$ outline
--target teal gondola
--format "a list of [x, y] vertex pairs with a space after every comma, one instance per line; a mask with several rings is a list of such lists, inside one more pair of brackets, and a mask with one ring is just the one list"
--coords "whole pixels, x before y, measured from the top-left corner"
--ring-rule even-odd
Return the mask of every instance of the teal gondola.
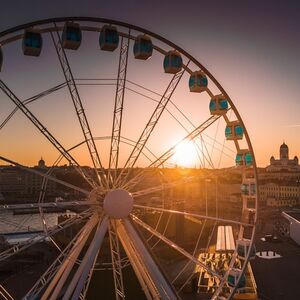
[[101, 30], [99, 38], [99, 41], [100, 49], [106, 51], [113, 51], [118, 47], [119, 43], [119, 35], [115, 26], [108, 25], [104, 25]]
[[179, 52], [174, 50], [170, 50], [165, 56], [163, 63], [163, 65], [165, 73], [175, 74], [181, 71], [183, 65], [182, 58]]
[[233, 121], [235, 122], [229, 122], [226, 127], [225, 130], [225, 135], [227, 140], [239, 140], [243, 138], [243, 134], [244, 132], [243, 128], [239, 123], [238, 121]]
[[232, 287], [236, 286], [238, 289], [243, 288], [246, 286], [246, 278], [244, 274], [243, 273], [239, 281], [238, 282], [239, 275], [240, 277], [241, 270], [234, 268], [230, 270], [227, 279], [228, 285]]
[[210, 101], [209, 107], [211, 115], [222, 115], [226, 114], [227, 111], [229, 106], [228, 107], [228, 102], [226, 98], [222, 95], [215, 95]]
[[200, 93], [206, 90], [208, 84], [208, 80], [205, 74], [201, 71], [195, 71], [190, 75], [189, 82], [189, 86], [190, 92], [195, 92]]
[[[247, 257], [249, 250], [250, 249], [249, 258], [251, 260], [255, 259], [256, 255], [256, 248], [254, 244], [251, 246], [251, 241], [247, 239], [240, 239], [242, 240], [237, 240], [237, 250], [238, 256], [240, 259], [244, 259]], [[251, 250], [250, 248], [251, 247]]]
[[133, 50], [134, 54], [135, 59], [146, 60], [152, 56], [153, 49], [153, 45], [150, 37], [146, 35], [138, 35], [135, 39]]
[[253, 165], [253, 159], [251, 153], [250, 154], [249, 150], [241, 150], [241, 151], [237, 153], [235, 160], [237, 166], [246, 166], [248, 167]]
[[73, 50], [77, 50], [79, 47], [81, 43], [82, 39], [82, 35], [80, 26], [78, 23], [70, 22], [66, 22], [63, 29], [62, 36], [62, 44], [63, 48]]
[[33, 56], [39, 56], [41, 52], [43, 42], [42, 41], [42, 37], [39, 31], [32, 29], [26, 29], [24, 32], [22, 45], [23, 53], [24, 55]]

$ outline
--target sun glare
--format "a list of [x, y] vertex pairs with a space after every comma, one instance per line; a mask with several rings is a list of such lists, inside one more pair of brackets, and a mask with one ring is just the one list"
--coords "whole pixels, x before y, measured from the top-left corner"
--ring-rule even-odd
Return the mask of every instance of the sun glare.
[[176, 151], [174, 156], [175, 162], [178, 166], [185, 167], [195, 167], [197, 163], [197, 152], [195, 146], [192, 142], [185, 142], [180, 144], [176, 147]]

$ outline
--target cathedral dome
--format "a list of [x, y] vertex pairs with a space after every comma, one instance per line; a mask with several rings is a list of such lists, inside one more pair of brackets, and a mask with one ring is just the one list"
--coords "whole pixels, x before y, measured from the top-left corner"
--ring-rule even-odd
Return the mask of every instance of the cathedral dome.
[[280, 149], [288, 149], [288, 147], [285, 143], [284, 141], [283, 143], [280, 147]]
[[46, 167], [45, 162], [42, 157], [41, 158], [38, 163], [38, 167], [41, 168], [45, 168]]

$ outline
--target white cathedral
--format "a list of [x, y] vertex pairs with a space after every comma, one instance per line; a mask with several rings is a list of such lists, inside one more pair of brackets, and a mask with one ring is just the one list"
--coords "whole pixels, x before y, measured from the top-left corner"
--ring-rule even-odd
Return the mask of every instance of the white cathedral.
[[270, 160], [270, 164], [266, 169], [267, 171], [272, 172], [283, 171], [281, 172], [288, 171], [300, 171], [299, 160], [298, 162], [298, 158], [296, 155], [293, 159], [289, 159], [289, 150], [288, 146], [284, 143], [280, 146], [280, 157], [279, 159], [275, 159], [273, 155]]

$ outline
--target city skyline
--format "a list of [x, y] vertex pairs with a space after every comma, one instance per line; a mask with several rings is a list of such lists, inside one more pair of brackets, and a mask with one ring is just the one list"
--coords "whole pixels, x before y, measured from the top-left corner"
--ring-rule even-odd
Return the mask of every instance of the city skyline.
[[[6, 5], [7, 15], [3, 17], [0, 23], [1, 30], [27, 22], [49, 17], [72, 15], [87, 15], [100, 16], [94, 7], [99, 8], [102, 17], [107, 17], [136, 24], [162, 35], [181, 46], [202, 63], [217, 79], [232, 98], [240, 113], [248, 131], [253, 145], [258, 166], [264, 167], [268, 165], [270, 157], [278, 155], [278, 147], [284, 139], [290, 148], [290, 157], [300, 154], [299, 129], [299, 104], [297, 90], [297, 72], [299, 64], [297, 57], [300, 47], [298, 39], [296, 39], [298, 17], [297, 2], [289, 1], [289, 5], [283, 5], [269, 1], [246, 3], [231, 2], [237, 5], [225, 5], [218, 0], [210, 4], [195, 4], [198, 9], [202, 8], [201, 17], [197, 18], [198, 11], [184, 8], [176, 1], [172, 2], [172, 13], [165, 18], [162, 17], [164, 9], [154, 14], [155, 9], [146, 4], [140, 5], [133, 0], [127, 5], [117, 1], [110, 4], [101, 5], [93, 1], [83, 9], [80, 2], [72, 1], [72, 9], [70, 7], [71, 2], [66, 1], [58, 7], [53, 4], [46, 4], [42, 6], [38, 1], [29, 1], [30, 7], [23, 7], [21, 15], [13, 9], [13, 4]], [[42, 154], [46, 159], [53, 156], [46, 151], [45, 145], [37, 143], [41, 150], [32, 156], [21, 157], [20, 162], [32, 165]], [[11, 71], [11, 79], [20, 84], [20, 91], [29, 96], [31, 91], [26, 91], [22, 85], [22, 77], [18, 78]], [[165, 9], [170, 6], [171, 2], [159, 3]], [[5, 117], [6, 109], [2, 109], [1, 122]], [[151, 12], [145, 17], [144, 10]], [[120, 6], [120, 11], [115, 10], [116, 5]], [[134, 14], [131, 7], [135, 7]], [[7, 18], [13, 14], [14, 18]], [[30, 66], [25, 64], [24, 68]]]

